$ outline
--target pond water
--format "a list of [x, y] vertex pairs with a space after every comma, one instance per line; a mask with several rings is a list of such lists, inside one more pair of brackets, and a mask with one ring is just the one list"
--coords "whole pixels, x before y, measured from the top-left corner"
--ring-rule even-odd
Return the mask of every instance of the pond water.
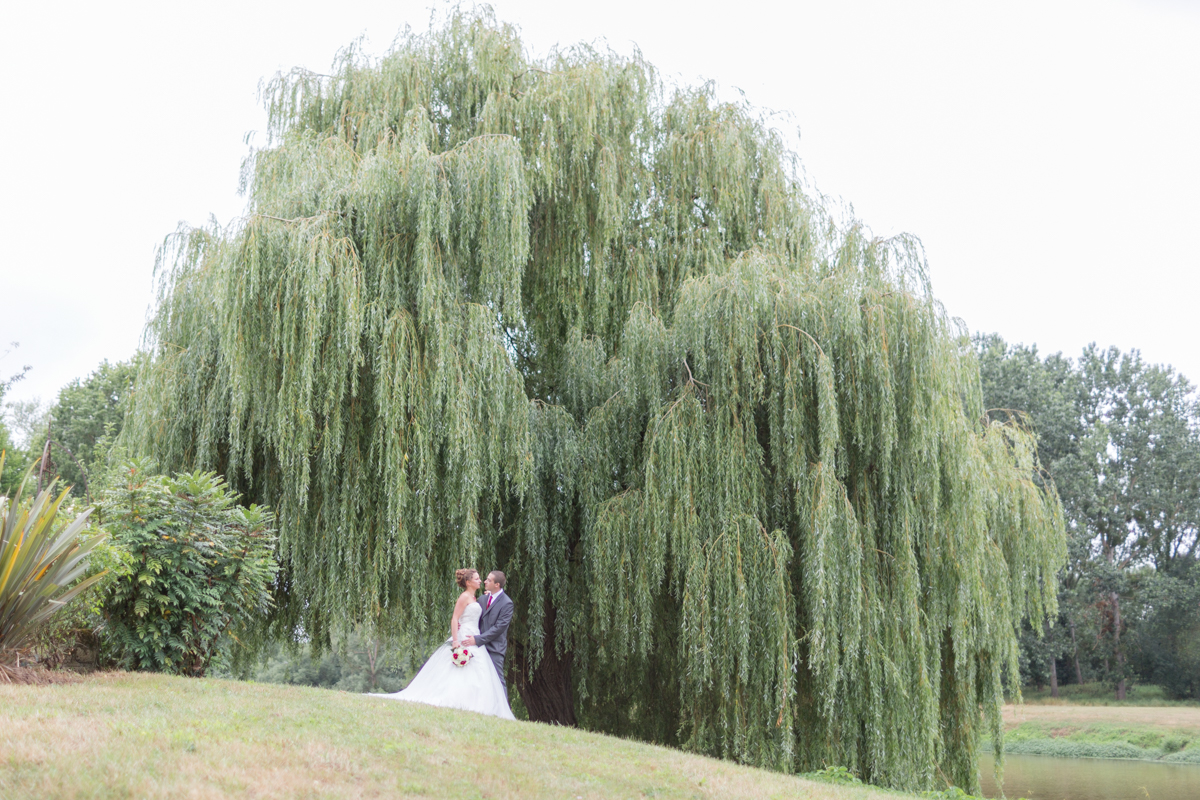
[[[1078, 759], [1009, 754], [1005, 758], [1004, 793], [1009, 799], [1024, 798], [1035, 800], [1197, 800], [1200, 796], [1200, 765], [1162, 763], [1130, 760]], [[985, 798], [1000, 798], [1001, 794], [992, 776], [993, 762], [991, 754], [983, 754], [980, 759], [982, 792]]]

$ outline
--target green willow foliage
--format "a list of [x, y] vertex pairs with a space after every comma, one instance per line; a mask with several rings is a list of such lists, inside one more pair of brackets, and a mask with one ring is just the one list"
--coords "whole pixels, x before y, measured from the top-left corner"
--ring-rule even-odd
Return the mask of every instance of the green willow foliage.
[[348, 49], [327, 76], [297, 70], [266, 85], [272, 142], [246, 164], [249, 215], [228, 228], [182, 229], [161, 257], [162, 289], [125, 439], [170, 469], [219, 469], [245, 495], [276, 507], [280, 524], [279, 624], [317, 637], [355, 623], [441, 631], [455, 567], [505, 568], [518, 606], [517, 651], [532, 676], [525, 705], [535, 709], [539, 664], [558, 659], [580, 723], [788, 771], [841, 764], [872, 781], [905, 788], [941, 785], [938, 770], [963, 787], [976, 788], [976, 752], [985, 733], [998, 745], [1002, 673], [1016, 676], [1016, 621], [1054, 612], [1064, 536], [1058, 499], [1038, 481], [1033, 439], [1015, 426], [986, 422], [971, 343], [931, 296], [914, 240], [869, 240], [859, 226], [841, 231], [799, 185], [794, 157], [750, 107], [718, 102], [711, 86], [666, 90], [643, 60], [579, 46], [532, 60], [512, 30], [485, 10], [458, 14], [425, 35], [407, 34], [378, 62]]

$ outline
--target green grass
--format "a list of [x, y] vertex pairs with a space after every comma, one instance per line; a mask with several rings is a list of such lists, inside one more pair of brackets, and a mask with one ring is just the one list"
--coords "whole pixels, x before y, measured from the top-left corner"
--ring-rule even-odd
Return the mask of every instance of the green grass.
[[1032, 686], [1022, 687], [1022, 697], [1026, 704], [1050, 704], [1061, 703], [1081, 705], [1158, 707], [1200, 707], [1200, 701], [1192, 700], [1174, 700], [1167, 697], [1162, 687], [1154, 685], [1132, 685], [1127, 691], [1127, 698], [1123, 701], [1115, 700], [1115, 691], [1110, 684], [1098, 683], [1059, 685], [1059, 698], [1051, 698], [1049, 686], [1044, 686], [1040, 690]]
[[815, 800], [878, 800], [911, 797], [859, 785], [833, 785], [578, 730], [525, 722], [506, 722], [487, 717], [354, 694], [303, 687], [177, 678], [145, 674], [108, 673], [74, 684], [43, 686], [0, 685], [0, 798], [254, 797], [269, 798], [363, 797], [496, 798], [811, 798]]
[[1072, 758], [1102, 758], [1131, 759], [1200, 764], [1200, 730], [1184, 728], [1166, 728], [1148, 725], [1101, 723], [1076, 724], [1038, 720], [1025, 722], [1004, 732], [1005, 752], [1011, 754], [1025, 754]]

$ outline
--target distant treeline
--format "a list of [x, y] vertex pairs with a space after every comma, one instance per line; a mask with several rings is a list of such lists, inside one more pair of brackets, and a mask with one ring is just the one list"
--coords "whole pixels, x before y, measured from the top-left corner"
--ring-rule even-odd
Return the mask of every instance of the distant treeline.
[[993, 419], [1018, 415], [1035, 431], [1042, 465], [1061, 498], [1068, 523], [1069, 558], [1060, 582], [1058, 622], [1052, 627], [1036, 631], [1026, 624], [1021, 639], [1023, 682], [1038, 686], [1106, 680], [1121, 698], [1132, 681], [1159, 684], [1174, 698], [1200, 698], [1200, 554], [1197, 532], [1200, 527], [1200, 410], [1194, 386], [1168, 366], [1147, 363], [1136, 350], [1128, 353], [1090, 346], [1074, 361], [1058, 353], [1042, 357], [1035, 346], [1009, 345], [997, 335], [976, 337], [985, 403]]

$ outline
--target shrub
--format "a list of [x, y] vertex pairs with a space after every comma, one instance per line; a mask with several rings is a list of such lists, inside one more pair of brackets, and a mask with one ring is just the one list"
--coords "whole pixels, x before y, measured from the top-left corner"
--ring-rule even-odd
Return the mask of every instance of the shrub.
[[831, 766], [816, 771], [801, 773], [799, 777], [811, 780], [838, 785], [861, 785], [862, 781], [845, 766]]
[[1165, 754], [1172, 754], [1184, 749], [1190, 741], [1186, 738], [1180, 737], [1167, 737], [1162, 744], [1162, 748]]
[[121, 470], [122, 480], [104, 494], [105, 526], [128, 557], [103, 604], [110, 638], [120, 660], [129, 668], [204, 676], [223, 638], [256, 626], [271, 604], [269, 589], [277, 572], [272, 514], [261, 506], [238, 507], [239, 495], [227, 489], [223, 479], [213, 473], [197, 472], [170, 477], [154, 475], [148, 460], [128, 462]]
[[1173, 753], [1166, 755], [1161, 759], [1163, 762], [1174, 763], [1200, 764], [1200, 748], [1196, 747], [1186, 747]]
[[947, 789], [939, 791], [925, 791], [919, 795], [926, 800], [981, 800], [983, 799], [967, 793], [957, 787], [951, 787]]
[[[28, 645], [46, 621], [100, 579], [100, 574], [83, 579], [89, 553], [105, 539], [103, 534], [80, 539], [91, 509], [84, 511], [63, 529], [56, 528], [57, 516], [69, 489], [53, 497], [54, 481], [28, 503], [23, 502], [25, 492], [32, 478], [32, 466], [25, 474], [11, 499], [0, 497], [0, 664], [13, 659]], [[0, 452], [0, 473], [6, 457]]]

